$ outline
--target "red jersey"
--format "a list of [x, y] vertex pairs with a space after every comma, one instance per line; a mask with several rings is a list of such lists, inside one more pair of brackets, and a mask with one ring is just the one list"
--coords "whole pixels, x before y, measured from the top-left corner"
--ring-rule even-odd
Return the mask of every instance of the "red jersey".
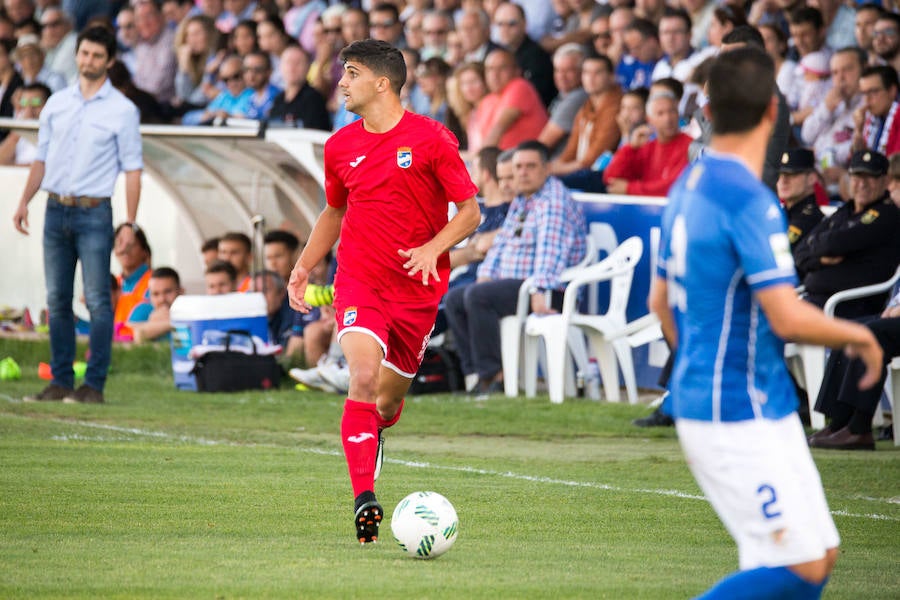
[[362, 119], [350, 124], [334, 133], [325, 144], [324, 155], [326, 197], [329, 205], [336, 208], [348, 207], [343, 219], [337, 258], [338, 268], [336, 283], [339, 287], [341, 273], [366, 284], [383, 296], [400, 300], [433, 300], [445, 294], [450, 270], [448, 252], [441, 255], [437, 265], [441, 281], [422, 286], [420, 273], [411, 278], [402, 266], [407, 259], [398, 254], [398, 250], [418, 247], [432, 239], [448, 222], [448, 203], [464, 201], [478, 193], [459, 154], [458, 141], [445, 126], [429, 118], [407, 111], [397, 125], [387, 133], [372, 133], [364, 129]]

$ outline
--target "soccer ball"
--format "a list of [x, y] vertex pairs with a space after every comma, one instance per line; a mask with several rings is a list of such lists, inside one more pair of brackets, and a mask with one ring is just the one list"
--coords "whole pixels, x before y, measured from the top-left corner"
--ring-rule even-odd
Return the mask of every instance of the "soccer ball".
[[391, 520], [391, 529], [394, 537], [402, 550], [414, 558], [429, 559], [439, 556], [451, 548], [456, 539], [459, 527], [458, 517], [452, 504], [443, 496], [435, 492], [426, 491], [412, 493], [403, 499], [394, 510]]

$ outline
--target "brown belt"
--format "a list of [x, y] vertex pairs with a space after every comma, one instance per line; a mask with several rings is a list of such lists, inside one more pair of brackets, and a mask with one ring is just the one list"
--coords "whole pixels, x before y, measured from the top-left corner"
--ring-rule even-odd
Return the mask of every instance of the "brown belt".
[[54, 193], [49, 193], [48, 196], [49, 200], [55, 201], [64, 206], [88, 208], [92, 208], [110, 200], [110, 197], [71, 196], [73, 195], [61, 195]]

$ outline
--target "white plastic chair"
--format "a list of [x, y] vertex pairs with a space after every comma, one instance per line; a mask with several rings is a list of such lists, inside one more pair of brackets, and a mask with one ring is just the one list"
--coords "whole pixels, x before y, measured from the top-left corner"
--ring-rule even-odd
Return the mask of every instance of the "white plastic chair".
[[900, 446], [900, 428], [898, 428], [897, 415], [897, 408], [900, 401], [900, 357], [895, 357], [889, 365], [888, 377], [891, 383], [889, 387], [889, 397], [891, 404], [892, 418], [893, 440], [895, 446]]
[[[530, 296], [529, 292], [533, 281], [529, 278], [524, 281], [519, 290], [516, 314], [501, 318], [500, 323], [501, 354], [502, 368], [504, 376], [504, 392], [507, 397], [514, 397], [518, 396], [522, 359], [522, 331], [530, 309]], [[591, 223], [586, 240], [586, 255], [580, 263], [564, 271], [562, 276], [566, 275], [569, 271], [596, 263], [600, 252], [611, 254], [617, 246], [617, 239], [614, 229], [607, 223]]]
[[[792, 372], [807, 393], [811, 426], [815, 429], [822, 429], [825, 425], [825, 415], [814, 410], [824, 375], [824, 369], [826, 357], [825, 347], [802, 344], [788, 343], [785, 346], [785, 357]], [[900, 265], [893, 276], [884, 282], [840, 291], [828, 298], [823, 308], [826, 315], [833, 316], [837, 305], [846, 301], [883, 293], [891, 290], [900, 278]]]
[[[630, 401], [637, 402], [636, 384], [627, 329], [626, 312], [635, 268], [643, 252], [643, 243], [639, 237], [631, 237], [623, 242], [610, 256], [596, 264], [568, 270], [562, 280], [568, 282], [564, 296], [562, 313], [550, 315], [531, 315], [526, 319], [524, 351], [526, 394], [534, 395], [540, 339], [544, 342], [547, 358], [547, 381], [551, 403], [562, 403], [565, 396], [565, 376], [570, 352], [581, 369], [586, 367], [587, 352], [582, 331], [588, 335], [593, 355], [597, 359], [606, 399], [611, 402], [619, 402], [618, 366], [621, 365]], [[601, 315], [577, 312], [578, 292], [580, 288], [593, 285], [602, 281], [610, 281], [610, 299], [608, 311]]]

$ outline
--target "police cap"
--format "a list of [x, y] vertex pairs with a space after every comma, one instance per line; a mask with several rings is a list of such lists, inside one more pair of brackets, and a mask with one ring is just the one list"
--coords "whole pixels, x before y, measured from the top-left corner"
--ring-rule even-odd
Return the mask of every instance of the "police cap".
[[851, 157], [848, 170], [849, 174], [855, 174], [875, 176], [882, 176], [886, 175], [888, 168], [888, 159], [882, 154], [876, 151], [868, 150], [862, 150], [854, 153]]
[[795, 148], [787, 150], [782, 154], [779, 166], [779, 173], [793, 174], [806, 172], [814, 170], [815, 166], [815, 157], [811, 150], [803, 148]]

